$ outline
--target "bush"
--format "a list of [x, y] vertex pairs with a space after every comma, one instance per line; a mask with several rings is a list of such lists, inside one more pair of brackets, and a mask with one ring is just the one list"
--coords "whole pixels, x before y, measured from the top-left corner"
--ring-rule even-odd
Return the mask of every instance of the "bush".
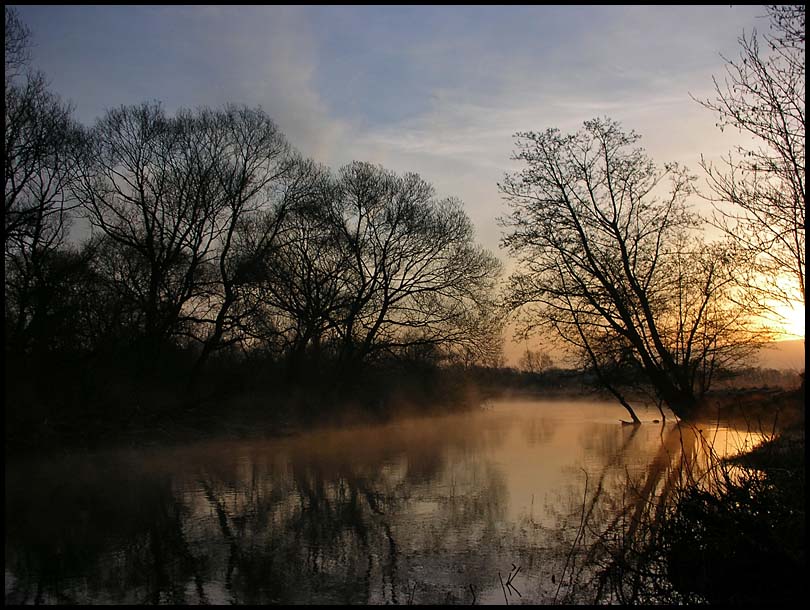
[[750, 455], [735, 459], [736, 464], [724, 464], [713, 491], [692, 485], [681, 490], [661, 526], [658, 539], [669, 579], [675, 589], [688, 601], [707, 601], [711, 603], [747, 603], [762, 604], [785, 603], [802, 599], [806, 594], [805, 576], [804, 451], [803, 444], [779, 439], [761, 447]]

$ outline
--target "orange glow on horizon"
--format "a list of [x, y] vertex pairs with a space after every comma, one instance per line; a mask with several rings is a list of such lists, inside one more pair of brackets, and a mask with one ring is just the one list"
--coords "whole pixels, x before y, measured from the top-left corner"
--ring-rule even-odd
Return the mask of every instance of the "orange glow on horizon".
[[775, 340], [788, 340], [803, 339], [805, 336], [805, 308], [803, 303], [795, 303], [791, 306], [786, 305], [779, 305], [775, 307], [775, 311], [781, 317], [776, 322], [777, 328], [781, 327], [780, 333]]

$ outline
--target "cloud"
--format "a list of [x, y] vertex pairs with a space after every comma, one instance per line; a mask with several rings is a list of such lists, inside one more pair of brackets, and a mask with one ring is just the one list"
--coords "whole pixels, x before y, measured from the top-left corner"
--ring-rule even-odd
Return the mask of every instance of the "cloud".
[[175, 9], [172, 19], [187, 18], [191, 26], [184, 43], [208, 58], [204, 69], [208, 69], [211, 82], [217, 89], [221, 102], [243, 103], [250, 106], [261, 105], [277, 123], [293, 145], [306, 154], [320, 160], [329, 157], [347, 126], [331, 114], [328, 105], [318, 90], [316, 76], [319, 60], [317, 45], [305, 14], [299, 7], [253, 7], [184, 7]]
[[496, 186], [506, 172], [518, 169], [511, 159], [514, 132], [555, 127], [572, 132], [593, 116], [611, 116], [642, 135], [642, 144], [657, 162], [675, 160], [696, 168], [701, 152], [714, 157], [728, 150], [734, 134], [719, 134], [711, 114], [688, 97], [711, 95], [711, 75], [723, 71], [719, 52], [734, 56], [738, 35], [763, 10], [756, 7], [464, 7], [153, 6], [149, 7], [20, 7], [38, 45], [35, 51], [58, 92], [75, 103], [79, 117], [89, 123], [107, 107], [159, 98], [170, 112], [180, 107], [215, 106], [228, 102], [262, 106], [300, 152], [334, 168], [355, 159], [380, 163], [398, 172], [415, 171], [434, 184], [440, 195], [462, 197], [485, 245], [496, 250], [499, 234], [494, 218], [506, 211]]

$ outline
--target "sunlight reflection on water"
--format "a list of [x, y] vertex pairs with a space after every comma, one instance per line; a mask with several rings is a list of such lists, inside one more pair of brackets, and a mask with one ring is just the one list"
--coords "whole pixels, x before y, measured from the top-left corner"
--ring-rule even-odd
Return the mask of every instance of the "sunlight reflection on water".
[[565, 536], [578, 521], [585, 496], [592, 492], [606, 516], [619, 509], [616, 500], [630, 480], [655, 492], [661, 473], [686, 455], [695, 466], [706, 460], [705, 438], [720, 457], [756, 444], [764, 435], [710, 422], [693, 427], [677, 426], [670, 414], [664, 425], [651, 423], [661, 416], [656, 408], [639, 409], [642, 427], [620, 425], [626, 413], [619, 405], [589, 401], [495, 400], [489, 408], [468, 413], [404, 419], [389, 424], [322, 430], [282, 439], [202, 442], [176, 448], [128, 450], [6, 465], [6, 602], [173, 603], [471, 603], [503, 603], [505, 594], [498, 578], [521, 566], [513, 582], [520, 594], [509, 602], [550, 602], [558, 592], [561, 557], [566, 553]]

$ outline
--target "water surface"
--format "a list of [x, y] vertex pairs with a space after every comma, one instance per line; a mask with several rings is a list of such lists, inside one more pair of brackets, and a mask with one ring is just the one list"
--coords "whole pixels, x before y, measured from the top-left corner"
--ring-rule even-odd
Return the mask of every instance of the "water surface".
[[700, 464], [708, 443], [720, 454], [734, 453], [757, 442], [761, 435], [739, 431], [717, 422], [694, 427], [676, 426], [671, 415], [663, 425], [651, 422], [662, 417], [656, 409], [638, 410], [644, 426], [624, 426], [625, 411], [617, 404], [588, 401], [496, 401], [475, 412], [400, 420], [390, 424], [316, 431], [282, 439], [202, 442], [179, 447], [113, 451], [80, 456], [8, 462], [6, 468], [5, 603], [473, 603], [548, 603], [561, 600], [573, 569], [569, 551], [585, 512], [594, 519], [609, 519], [659, 490], [675, 463]]

